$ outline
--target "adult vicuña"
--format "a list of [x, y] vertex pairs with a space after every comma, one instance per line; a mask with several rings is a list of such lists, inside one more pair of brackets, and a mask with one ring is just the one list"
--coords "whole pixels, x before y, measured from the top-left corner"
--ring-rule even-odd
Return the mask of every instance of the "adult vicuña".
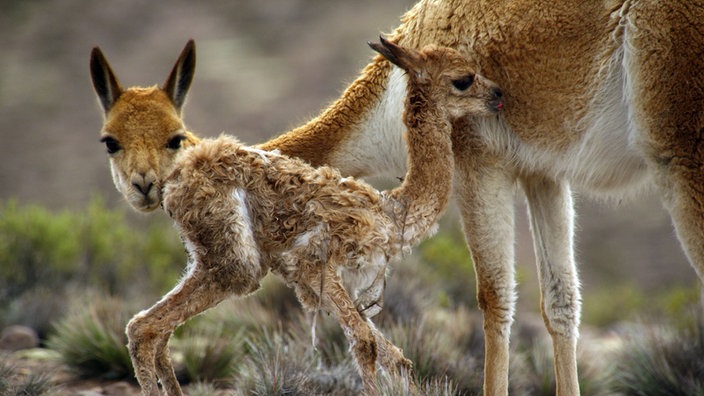
[[137, 378], [145, 395], [158, 395], [157, 376], [169, 395], [181, 393], [168, 356], [167, 341], [178, 325], [233, 295], [246, 295], [258, 289], [262, 278], [271, 270], [293, 286], [300, 301], [308, 309], [323, 309], [333, 314], [343, 328], [363, 381], [365, 393], [376, 394], [376, 355], [381, 366], [392, 372], [410, 371], [411, 364], [397, 347], [387, 341], [366, 317], [379, 311], [387, 262], [420, 241], [428, 232], [448, 203], [453, 177], [451, 121], [462, 117], [495, 115], [502, 107], [501, 92], [495, 84], [475, 73], [467, 59], [448, 48], [429, 46], [420, 51], [405, 49], [382, 39], [380, 44], [369, 45], [408, 73], [409, 82], [404, 114], [409, 151], [408, 162], [409, 172], [401, 186], [387, 192], [379, 192], [369, 185], [351, 178], [342, 178], [336, 170], [325, 166], [315, 168], [298, 159], [245, 146], [230, 136], [203, 140], [177, 157], [173, 171], [163, 182], [163, 207], [176, 223], [190, 256], [187, 274], [175, 288], [152, 307], [136, 315], [127, 326], [130, 353]]
[[[477, 120], [454, 124], [455, 193], [477, 273], [477, 298], [484, 315], [485, 349], [484, 395], [505, 395], [508, 391], [509, 338], [515, 303], [513, 196], [517, 183], [526, 191], [541, 287], [541, 311], [547, 328], [553, 340], [557, 389], [560, 395], [579, 395], [576, 355], [581, 300], [573, 250], [574, 216], [571, 188], [597, 196], [626, 197], [654, 183], [670, 213], [681, 243], [700, 280], [704, 275], [704, 139], [704, 57], [699, 53], [704, 44], [700, 27], [704, 17], [703, 1], [613, 0], [606, 1], [484, 0], [422, 0], [408, 12], [392, 36], [401, 45], [419, 48], [431, 42], [455, 48], [475, 61], [479, 71], [505, 89], [507, 109], [499, 119]], [[311, 122], [260, 146], [304, 159], [314, 165], [327, 164], [338, 168], [343, 175], [365, 176], [382, 174], [401, 175], [405, 162], [401, 101], [408, 83], [402, 73], [377, 57], [337, 101]], [[143, 150], [118, 155], [151, 158], [156, 167], [156, 153], [168, 152], [169, 130], [153, 138]], [[125, 175], [138, 174], [144, 169], [125, 161], [117, 165]], [[131, 199], [134, 207], [142, 206], [142, 196]], [[118, 136], [129, 147], [132, 136]], [[122, 192], [133, 188], [128, 185], [117, 185]], [[135, 125], [135, 137], [145, 133]]]

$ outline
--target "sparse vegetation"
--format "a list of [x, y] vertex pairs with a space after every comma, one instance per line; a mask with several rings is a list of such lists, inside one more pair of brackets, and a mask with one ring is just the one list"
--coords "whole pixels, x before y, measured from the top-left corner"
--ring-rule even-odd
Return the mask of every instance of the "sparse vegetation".
[[390, 338], [402, 348], [406, 356], [412, 360], [414, 372], [420, 388], [429, 384], [455, 389], [458, 394], [467, 395], [481, 394], [484, 348], [481, 324], [478, 316], [470, 314], [464, 306], [452, 310], [442, 309], [417, 317], [415, 321], [396, 325], [386, 330]]
[[698, 320], [685, 328], [679, 328], [661, 323], [638, 324], [626, 332], [624, 349], [618, 361], [615, 379], [615, 389], [625, 396], [647, 395], [652, 396], [679, 395], [704, 395], [704, 326], [701, 313], [697, 312], [694, 316]]
[[260, 395], [303, 395], [320, 393], [320, 389], [316, 387], [309, 373], [313, 371], [314, 363], [312, 356], [312, 349], [301, 343], [285, 332], [271, 332], [265, 329], [260, 336], [252, 338], [248, 342], [250, 354], [237, 387], [245, 394]]
[[15, 201], [0, 205], [0, 262], [9, 264], [0, 266], [0, 299], [7, 301], [13, 300], [27, 291], [39, 285], [43, 285], [50, 289], [59, 287], [69, 281], [78, 264], [80, 245], [75, 232], [78, 228], [78, 218], [67, 212], [53, 213], [39, 206], [19, 206]]
[[672, 320], [677, 321], [680, 326], [690, 325], [691, 316], [688, 311], [692, 306], [698, 304], [700, 289], [697, 279], [690, 287], [680, 286], [657, 290], [645, 291], [629, 283], [605, 285], [594, 291], [584, 300], [583, 319], [585, 323], [601, 327], [613, 325], [623, 321], [636, 320], [639, 316], [648, 315], [665, 315]]
[[[39, 207], [6, 203], [0, 207], [0, 257], [12, 263], [24, 263], [36, 269], [38, 265], [46, 266], [42, 273], [21, 275], [21, 265], [0, 268], [0, 285], [24, 279], [10, 291], [2, 289], [8, 302], [0, 310], [0, 324], [26, 324], [36, 329], [68, 366], [81, 376], [95, 378], [133, 378], [123, 328], [131, 315], [154, 302], [155, 295], [174, 286], [186, 261], [180, 242], [166, 222], [135, 231], [121, 211], [110, 211], [98, 199], [85, 211], [52, 213]], [[361, 382], [348, 352], [345, 337], [334, 319], [322, 313], [316, 323], [317, 342], [315, 348], [311, 342], [312, 314], [302, 310], [290, 288], [274, 277], [266, 277], [261, 290], [253, 296], [229, 300], [178, 329], [170, 345], [179, 379], [183, 381], [189, 394], [210, 395], [227, 394], [235, 389], [242, 394], [301, 394], [344, 395], [361, 391]], [[481, 395], [483, 348], [481, 317], [473, 304], [474, 286], [460, 283], [474, 278], [460, 234], [450, 226], [420, 247], [420, 252], [395, 265], [385, 293], [385, 308], [375, 321], [383, 331], [413, 361], [417, 393], [425, 395]], [[659, 324], [641, 324], [618, 339], [611, 359], [580, 358], [580, 383], [583, 394], [613, 395], [701, 394], [704, 390], [704, 331], [698, 316], [690, 312], [698, 303], [695, 289], [677, 288], [645, 296], [628, 287], [598, 296], [585, 296], [585, 322], [614, 326], [621, 322], [614, 307], [630, 312], [636, 309], [659, 316]], [[552, 356], [544, 327], [538, 323], [532, 333], [523, 331], [519, 322], [512, 337], [511, 394], [554, 395]], [[45, 395], [57, 387], [46, 372], [13, 380], [13, 367], [0, 360], [0, 394]], [[380, 374], [379, 389], [386, 394], [405, 393], [401, 380]], [[110, 256], [115, 244], [125, 244], [135, 252]], [[23, 224], [55, 223], [43, 231], [30, 228]], [[583, 337], [582, 343], [595, 342], [593, 337]], [[67, 238], [69, 242], [59, 242], [60, 233]]]
[[175, 231], [161, 222], [138, 232], [127, 221], [123, 211], [107, 209], [101, 198], [95, 198], [83, 211], [64, 211], [53, 213], [42, 207], [34, 205], [20, 205], [14, 201], [0, 203], [0, 262], [7, 264], [0, 266], [0, 298], [4, 301], [15, 301], [25, 294], [40, 289], [51, 290], [54, 294], [87, 287], [103, 290], [110, 294], [128, 295], [138, 289], [154, 290], [155, 294], [173, 285], [185, 263], [185, 253]]
[[218, 390], [213, 384], [201, 382], [197, 382], [188, 386], [186, 390], [188, 395], [193, 396], [215, 396], [219, 395]]
[[56, 324], [56, 332], [49, 337], [47, 344], [50, 348], [60, 353], [62, 360], [82, 377], [121, 378], [128, 378], [132, 376], [132, 370], [130, 358], [126, 347], [127, 341], [124, 331], [130, 314], [119, 299], [97, 296], [93, 297], [85, 296], [85, 301], [76, 300], [73, 311]]
[[208, 326], [197, 326], [183, 332], [181, 337], [177, 339], [173, 349], [178, 350], [182, 356], [187, 381], [217, 384], [221, 386], [226, 386], [230, 384], [239, 370], [240, 365], [247, 352], [246, 336], [242, 329], [230, 329], [226, 331], [221, 323]]
[[[55, 387], [51, 385], [49, 374], [44, 371], [34, 372], [24, 375], [3, 357], [0, 357], [0, 395], [25, 396], [30, 396], [51, 395]], [[12, 381], [13, 378], [21, 378], [18, 380]]]
[[431, 239], [426, 240], [419, 246], [418, 254], [427, 270], [424, 275], [438, 283], [442, 284], [443, 288], [439, 289], [441, 300], [445, 305], [452, 306], [463, 305], [469, 307], [476, 307], [476, 299], [474, 293], [467, 290], [475, 290], [475, 274], [471, 258], [459, 225], [455, 224], [448, 224], [446, 228]]

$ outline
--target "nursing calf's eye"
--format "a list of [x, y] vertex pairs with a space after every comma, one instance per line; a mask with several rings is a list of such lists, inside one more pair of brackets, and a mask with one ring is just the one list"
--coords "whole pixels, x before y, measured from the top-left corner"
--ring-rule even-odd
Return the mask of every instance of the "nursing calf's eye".
[[169, 140], [166, 145], [166, 148], [175, 150], [180, 148], [181, 146], [181, 142], [186, 139], [186, 137], [182, 135], [178, 135], [176, 136], [175, 136], [170, 139]]
[[463, 91], [467, 89], [472, 85], [474, 80], [474, 76], [472, 75], [467, 75], [467, 76], [457, 79], [451, 81], [454, 87], [459, 90]]

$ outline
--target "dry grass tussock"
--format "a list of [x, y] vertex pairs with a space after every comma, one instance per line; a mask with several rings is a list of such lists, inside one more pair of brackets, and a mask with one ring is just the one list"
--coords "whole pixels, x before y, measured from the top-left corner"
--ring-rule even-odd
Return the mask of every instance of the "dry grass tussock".
[[[127, 320], [177, 279], [185, 261], [178, 238], [170, 227], [147, 230], [147, 238], [135, 238], [146, 233], [134, 230], [120, 214], [102, 207], [108, 213], [65, 213], [54, 216], [45, 211], [28, 215], [32, 208], [6, 205], [0, 220], [0, 258], [44, 268], [41, 276], [26, 279], [23, 289], [15, 289], [0, 309], [0, 325], [23, 324], [40, 328], [40, 349], [1, 354], [0, 361], [0, 394], [61, 395], [117, 384], [136, 395], [124, 332]], [[192, 395], [242, 394], [247, 395], [346, 395], [361, 391], [361, 382], [348, 352], [345, 338], [335, 320], [322, 313], [316, 324], [317, 343], [312, 343], [312, 314], [302, 311], [291, 289], [273, 277], [267, 277], [255, 296], [229, 300], [180, 327], [170, 342], [171, 355], [185, 392]], [[418, 392], [425, 395], [478, 395], [481, 391], [484, 346], [480, 312], [472, 305], [474, 288], [471, 264], [466, 262], [465, 247], [457, 229], [445, 224], [439, 236], [422, 244], [413, 255], [394, 265], [385, 294], [385, 309], [374, 319], [380, 328], [413, 361]], [[583, 325], [579, 366], [582, 392], [586, 395], [701, 394], [704, 389], [704, 340], [699, 309], [682, 314], [685, 305], [698, 307], [698, 300], [671, 296], [663, 300], [675, 308], [657, 315], [658, 321], [633, 321], [626, 327], [612, 323], [599, 329]], [[554, 395], [551, 350], [542, 321], [519, 310], [512, 334], [511, 395]], [[58, 234], [67, 224], [77, 224], [80, 218], [83, 229], [102, 233], [103, 241], [96, 239], [81, 250], [81, 244], [59, 243]], [[133, 255], [111, 256], [112, 243], [126, 243], [140, 254], [139, 267], [154, 265], [159, 271], [143, 270], [140, 275], [149, 277], [149, 282], [136, 281], [116, 267], [138, 268]], [[379, 373], [379, 390], [388, 395], [404, 394], [403, 381]], [[117, 275], [109, 287], [96, 289], [93, 280], [100, 276], [98, 270]], [[27, 217], [35, 223], [57, 221], [59, 225], [31, 230], [20, 226]], [[67, 287], [54, 289], [57, 277], [70, 280]], [[19, 274], [0, 273], [0, 284]], [[459, 277], [465, 283], [464, 296], [459, 296]], [[79, 272], [90, 269], [90, 278]], [[14, 240], [12, 247], [1, 241]]]

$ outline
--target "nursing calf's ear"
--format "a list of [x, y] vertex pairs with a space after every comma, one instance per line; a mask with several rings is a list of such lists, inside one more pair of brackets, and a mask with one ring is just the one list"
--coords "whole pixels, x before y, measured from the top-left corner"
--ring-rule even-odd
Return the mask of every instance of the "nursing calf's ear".
[[380, 36], [380, 42], [378, 43], [369, 42], [368, 45], [383, 56], [392, 63], [409, 73], [419, 75], [420, 69], [421, 58], [418, 52], [409, 48], [402, 47], [385, 39], [384, 37]]

